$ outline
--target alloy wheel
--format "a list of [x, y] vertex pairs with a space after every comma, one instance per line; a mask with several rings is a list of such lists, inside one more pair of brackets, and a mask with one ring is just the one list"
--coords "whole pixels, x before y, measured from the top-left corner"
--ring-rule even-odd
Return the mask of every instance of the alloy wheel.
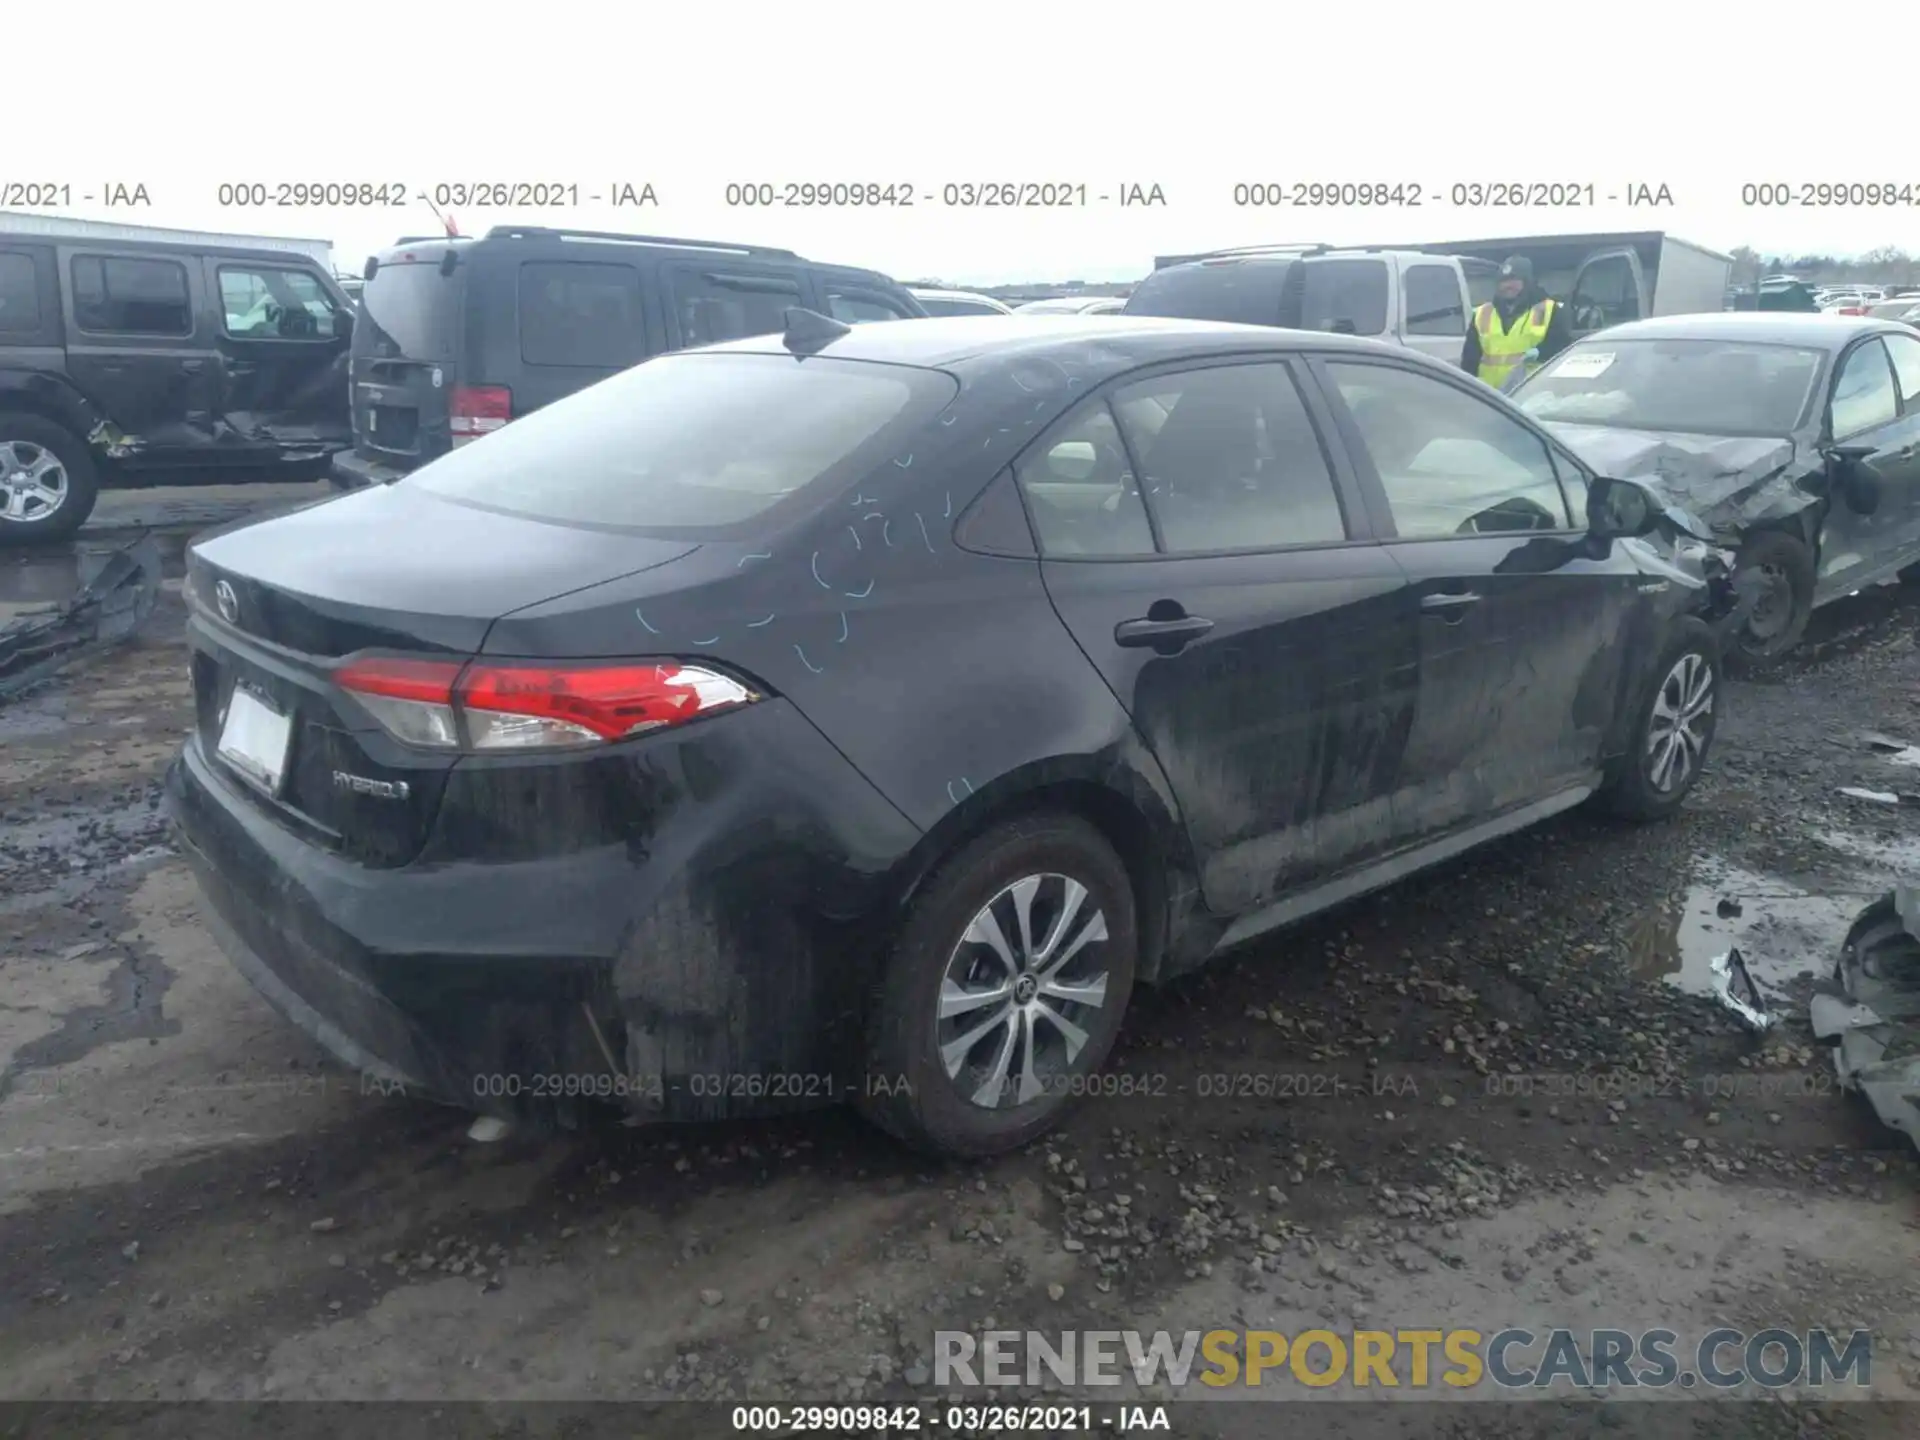
[[1649, 779], [1654, 789], [1668, 795], [1685, 785], [1701, 763], [1711, 731], [1714, 701], [1714, 671], [1708, 659], [1695, 650], [1682, 655], [1662, 681], [1655, 697], [1647, 733], [1646, 759]]
[[935, 1034], [942, 1065], [959, 1094], [981, 1108], [1001, 1109], [1060, 1094], [1079, 1057], [1106, 1016], [1108, 976], [1106, 918], [1083, 885], [1066, 875], [1050, 873], [1025, 876], [998, 892], [973, 917], [951, 955], [941, 980]]
[[0, 520], [21, 523], [41, 522], [55, 514], [66, 501], [68, 490], [66, 467], [52, 451], [31, 441], [0, 439]]

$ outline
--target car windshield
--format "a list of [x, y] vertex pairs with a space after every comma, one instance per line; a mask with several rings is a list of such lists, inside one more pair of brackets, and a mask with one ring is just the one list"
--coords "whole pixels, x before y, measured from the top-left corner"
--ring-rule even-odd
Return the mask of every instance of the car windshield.
[[1520, 387], [1517, 402], [1537, 420], [1619, 426], [1636, 429], [1743, 436], [1789, 435], [1796, 426], [1821, 368], [1822, 351], [1779, 345], [1711, 339], [1630, 339], [1601, 337], [1569, 347]]
[[940, 371], [855, 361], [724, 352], [659, 356], [541, 409], [418, 470], [404, 482], [448, 499], [544, 521], [708, 538], [734, 537], [768, 522], [783, 502], [806, 504], [801, 492], [854, 482], [902, 451], [910, 437], [953, 399], [958, 383]]

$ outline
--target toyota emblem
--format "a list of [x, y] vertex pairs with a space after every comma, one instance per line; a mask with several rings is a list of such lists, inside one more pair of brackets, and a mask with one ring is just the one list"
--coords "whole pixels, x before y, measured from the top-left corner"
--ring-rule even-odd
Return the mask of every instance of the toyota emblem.
[[239, 606], [237, 594], [229, 582], [222, 580], [216, 583], [214, 592], [216, 604], [221, 617], [230, 624], [237, 623]]

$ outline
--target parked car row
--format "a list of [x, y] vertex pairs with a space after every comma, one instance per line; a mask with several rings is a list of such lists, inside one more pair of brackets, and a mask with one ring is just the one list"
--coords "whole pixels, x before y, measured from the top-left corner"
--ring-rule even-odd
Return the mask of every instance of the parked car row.
[[[103, 479], [122, 484], [259, 473], [328, 474], [343, 488], [389, 482], [642, 360], [678, 350], [779, 331], [792, 308], [855, 324], [942, 315], [1141, 316], [1229, 322], [1374, 338], [1446, 361], [1457, 358], [1474, 308], [1492, 283], [1494, 241], [1458, 254], [1432, 250], [1274, 246], [1164, 257], [1126, 299], [1076, 295], [1010, 307], [984, 294], [900, 285], [884, 275], [764, 246], [512, 226], [475, 238], [408, 238], [369, 260], [355, 296], [309, 255], [163, 243], [0, 235], [0, 538], [60, 537], [81, 524]], [[1713, 311], [1670, 322], [1658, 359], [1617, 366], [1579, 390], [1564, 364], [1531, 385], [1527, 402], [1616, 437], [1585, 439], [1705, 509], [1728, 542], [1748, 529], [1716, 496], [1765, 521], [1741, 550], [1757, 600], [1735, 658], [1763, 662], [1792, 648], [1814, 606], [1920, 562], [1904, 448], [1917, 402], [1906, 388], [1920, 299], [1890, 299], [1784, 346], [1777, 326], [1743, 340], [1715, 328]], [[1710, 311], [1722, 259], [1670, 236], [1652, 234], [1530, 242], [1582, 318], [1575, 332], [1631, 339], [1626, 323], [1645, 309]], [[1893, 366], [1870, 396], [1873, 423], [1832, 434], [1833, 386]], [[1644, 352], [1581, 349], [1569, 365]], [[1870, 517], [1847, 505], [1872, 490], [1881, 508]], [[1772, 378], [1758, 389], [1738, 380], [1756, 364]]]
[[897, 283], [871, 270], [806, 261], [791, 250], [514, 226], [478, 238], [407, 239], [371, 260], [354, 295], [316, 258], [284, 250], [158, 241], [0, 234], [0, 541], [49, 540], [72, 534], [87, 518], [101, 484], [134, 485], [270, 475], [302, 478], [330, 473], [343, 486], [386, 480], [651, 355], [779, 329], [787, 307], [806, 307], [853, 321], [911, 318], [929, 313]]

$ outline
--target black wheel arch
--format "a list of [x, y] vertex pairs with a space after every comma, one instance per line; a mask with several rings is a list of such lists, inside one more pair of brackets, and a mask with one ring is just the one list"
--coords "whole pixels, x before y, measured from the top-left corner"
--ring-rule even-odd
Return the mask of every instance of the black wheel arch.
[[1169, 795], [1136, 767], [1087, 756], [1036, 760], [1022, 766], [971, 792], [926, 832], [898, 868], [893, 911], [897, 923], [936, 865], [981, 834], [1018, 816], [1050, 812], [1073, 815], [1093, 825], [1121, 858], [1132, 884], [1137, 912], [1136, 927], [1140, 949], [1135, 969], [1138, 980], [1151, 982], [1169, 968], [1169, 955], [1176, 945], [1180, 918], [1197, 905], [1198, 878], [1188, 838]]
[[[80, 390], [64, 377], [39, 371], [0, 367], [0, 411], [32, 414], [68, 430], [82, 444], [94, 449], [88, 437], [107, 418]], [[96, 461], [103, 457], [95, 450]]]
[[1717, 668], [1724, 664], [1724, 648], [1716, 631], [1703, 617], [1689, 610], [1670, 614], [1650, 634], [1630, 640], [1631, 651], [1648, 657], [1642, 665], [1623, 674], [1608, 734], [1605, 756], [1609, 773], [1632, 749], [1642, 709], [1650, 702], [1653, 689], [1664, 676], [1657, 664], [1683, 634], [1698, 640], [1711, 651]]

